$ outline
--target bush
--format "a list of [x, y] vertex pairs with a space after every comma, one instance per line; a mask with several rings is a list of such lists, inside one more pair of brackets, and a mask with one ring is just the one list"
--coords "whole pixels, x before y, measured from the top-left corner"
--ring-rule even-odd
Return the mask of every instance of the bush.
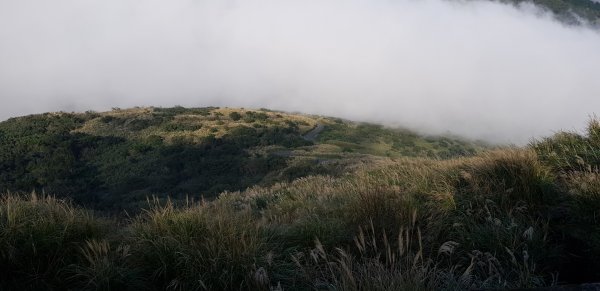
[[187, 131], [193, 131], [198, 130], [202, 128], [202, 124], [189, 124], [178, 122], [179, 123], [175, 123], [171, 122], [173, 123], [168, 123], [164, 124], [163, 129], [168, 132]]
[[242, 118], [241, 114], [238, 114], [240, 113], [234, 111], [234, 112], [229, 113], [229, 116], [232, 120], [237, 121], [241, 119]]

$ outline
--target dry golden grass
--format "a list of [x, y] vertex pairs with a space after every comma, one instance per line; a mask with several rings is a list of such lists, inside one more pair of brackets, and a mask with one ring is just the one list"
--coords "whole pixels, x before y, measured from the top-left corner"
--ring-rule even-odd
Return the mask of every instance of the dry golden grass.
[[[201, 128], [193, 131], [171, 132], [151, 126], [145, 129], [133, 131], [125, 126], [116, 126], [103, 122], [101, 118], [108, 117], [141, 120], [150, 120], [156, 117], [156, 108], [152, 107], [141, 107], [143, 108], [117, 109], [106, 112], [99, 112], [97, 117], [86, 122], [80, 127], [72, 132], [88, 133], [97, 135], [129, 137], [133, 135], [137, 138], [146, 138], [152, 135], [157, 135], [162, 137], [165, 141], [170, 142], [178, 138], [189, 138], [197, 142], [202, 138], [212, 135], [219, 138], [229, 133], [230, 129], [242, 126], [251, 126], [254, 124], [259, 124], [266, 127], [281, 126], [287, 126], [288, 121], [299, 125], [299, 131], [302, 133], [308, 132], [325, 119], [306, 115], [292, 114], [288, 113], [238, 108], [218, 108], [210, 109], [210, 114], [204, 115], [190, 113], [176, 114], [171, 122], [180, 124], [195, 125], [201, 126]], [[267, 122], [257, 121], [249, 123], [242, 119], [236, 121], [231, 119], [228, 114], [235, 112], [243, 115], [247, 112], [266, 114], [268, 118]]]

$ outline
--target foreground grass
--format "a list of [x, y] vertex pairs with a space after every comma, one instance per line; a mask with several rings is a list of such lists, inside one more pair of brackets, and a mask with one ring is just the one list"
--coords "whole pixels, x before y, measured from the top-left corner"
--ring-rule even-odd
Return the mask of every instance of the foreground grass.
[[0, 201], [1, 289], [66, 289], [247, 290], [457, 290], [473, 288], [526, 288], [576, 282], [600, 281], [600, 230], [598, 216], [600, 205], [600, 176], [599, 172], [600, 126], [593, 120], [586, 135], [564, 133], [534, 143], [527, 148], [490, 151], [473, 157], [444, 160], [409, 158], [386, 162], [338, 177], [314, 176], [268, 187], [254, 187], [242, 192], [222, 193], [218, 199], [210, 202], [191, 202], [177, 207], [169, 202], [149, 201], [147, 210], [123, 223], [98, 218], [83, 210], [49, 197], [27, 197], [7, 195]]
[[75, 208], [62, 201], [49, 197], [39, 197], [34, 194], [26, 199], [10, 195], [3, 197], [0, 201], [0, 289], [7, 290], [20, 288], [35, 289], [43, 289], [68, 285], [70, 274], [69, 265], [82, 262], [76, 254], [86, 241], [108, 236], [108, 229], [105, 221], [95, 218], [85, 210]]

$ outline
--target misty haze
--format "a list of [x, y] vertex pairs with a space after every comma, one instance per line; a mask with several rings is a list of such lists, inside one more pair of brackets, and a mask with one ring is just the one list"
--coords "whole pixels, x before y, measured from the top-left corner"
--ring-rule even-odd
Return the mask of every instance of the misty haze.
[[224, 106], [258, 108], [262, 107], [377, 122], [416, 129], [425, 133], [449, 133], [497, 142], [527, 143], [533, 136], [539, 137], [563, 129], [580, 129], [600, 105], [600, 83], [598, 79], [600, 64], [600, 34], [590, 25], [571, 25], [557, 20], [545, 9], [526, 3], [517, 6], [486, 1], [359, 1], [277, 1], [271, 0], [247, 1], [66, 1], [2, 0], [0, 4], [0, 76], [0, 119], [49, 111], [105, 110], [115, 107], [152, 106]]

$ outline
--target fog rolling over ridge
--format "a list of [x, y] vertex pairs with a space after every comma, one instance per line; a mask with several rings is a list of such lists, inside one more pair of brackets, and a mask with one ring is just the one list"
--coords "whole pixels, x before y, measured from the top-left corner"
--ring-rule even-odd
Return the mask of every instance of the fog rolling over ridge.
[[137, 106], [206, 106], [263, 107], [330, 115], [411, 127], [430, 133], [451, 133], [498, 142], [525, 143], [533, 136], [546, 135], [560, 129], [579, 129], [592, 113], [600, 113], [600, 33], [588, 27], [565, 26], [531, 4], [518, 7], [483, 1], [400, 0], [396, 1], [372, 0], [277, 1], [273, 0], [240, 1], [78, 0], [0, 0], [0, 119], [43, 111], [102, 109]]

